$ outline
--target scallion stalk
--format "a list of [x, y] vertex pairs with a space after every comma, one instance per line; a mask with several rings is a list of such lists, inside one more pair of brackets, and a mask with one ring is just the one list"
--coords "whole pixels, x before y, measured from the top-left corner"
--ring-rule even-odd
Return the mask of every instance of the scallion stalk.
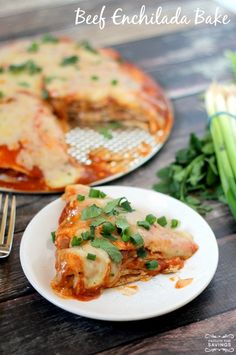
[[216, 84], [212, 84], [206, 93], [205, 98], [207, 112], [210, 118], [210, 131], [212, 136], [222, 187], [229, 206], [235, 219], [236, 219], [236, 120], [232, 115], [236, 115], [236, 88], [234, 85], [224, 86]]

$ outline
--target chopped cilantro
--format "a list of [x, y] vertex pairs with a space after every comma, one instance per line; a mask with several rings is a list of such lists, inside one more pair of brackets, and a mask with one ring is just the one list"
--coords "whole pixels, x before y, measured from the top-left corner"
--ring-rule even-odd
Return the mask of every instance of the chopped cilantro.
[[60, 65], [63, 66], [71, 65], [75, 64], [79, 61], [79, 57], [77, 55], [73, 55], [73, 56], [66, 57], [62, 60]]
[[101, 215], [102, 211], [102, 209], [94, 204], [93, 205], [86, 208], [82, 210], [81, 217], [82, 220], [86, 220], [88, 219], [95, 218]]
[[14, 74], [17, 74], [23, 72], [21, 71], [25, 71], [29, 73], [30, 74], [34, 74], [38, 73], [42, 71], [42, 68], [36, 65], [33, 60], [29, 60], [25, 62], [20, 64], [13, 64], [9, 66], [9, 71]]
[[106, 222], [106, 219], [103, 217], [99, 217], [93, 221], [90, 226], [96, 227]]
[[107, 195], [103, 192], [97, 189], [91, 188], [89, 192], [89, 197], [94, 198], [105, 198], [106, 196]]
[[95, 239], [91, 243], [91, 245], [96, 248], [100, 248], [107, 252], [110, 257], [115, 263], [119, 263], [122, 259], [122, 255], [121, 253], [116, 246], [115, 246], [107, 240], [103, 239], [97, 239], [99, 238]]

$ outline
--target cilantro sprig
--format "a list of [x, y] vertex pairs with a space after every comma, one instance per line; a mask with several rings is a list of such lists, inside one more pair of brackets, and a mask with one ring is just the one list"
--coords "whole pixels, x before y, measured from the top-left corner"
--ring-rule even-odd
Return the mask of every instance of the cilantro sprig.
[[198, 138], [195, 134], [191, 134], [189, 142], [187, 147], [176, 152], [175, 162], [157, 172], [157, 176], [161, 180], [153, 186], [154, 190], [168, 194], [182, 201], [200, 213], [204, 215], [212, 210], [210, 206], [205, 204], [203, 200], [217, 200], [225, 203], [225, 197], [221, 185], [217, 166], [216, 157], [214, 151], [213, 142], [210, 133], [207, 133], [202, 139]]

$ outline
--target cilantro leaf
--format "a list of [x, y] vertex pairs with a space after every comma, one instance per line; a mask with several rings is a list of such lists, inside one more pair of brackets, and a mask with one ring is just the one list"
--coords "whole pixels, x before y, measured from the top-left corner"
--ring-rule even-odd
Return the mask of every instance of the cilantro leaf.
[[115, 246], [107, 240], [103, 239], [95, 238], [91, 243], [92, 246], [96, 248], [100, 248], [107, 252], [111, 259], [116, 263], [117, 263], [121, 262], [122, 258], [122, 254], [121, 253], [116, 246]]
[[81, 217], [82, 220], [86, 220], [88, 219], [95, 218], [101, 215], [102, 211], [102, 209], [94, 204], [82, 210]]

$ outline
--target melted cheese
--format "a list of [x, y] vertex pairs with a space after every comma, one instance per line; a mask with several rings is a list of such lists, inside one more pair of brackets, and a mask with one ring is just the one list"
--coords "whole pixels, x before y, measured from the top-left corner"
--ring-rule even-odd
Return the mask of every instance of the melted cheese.
[[[109, 97], [123, 104], [128, 104], [134, 106], [138, 106], [141, 104], [137, 100], [137, 95], [140, 89], [140, 84], [124, 71], [118, 62], [101, 52], [97, 53], [93, 53], [86, 50], [82, 47], [71, 41], [61, 41], [57, 43], [39, 43], [39, 49], [36, 53], [31, 53], [27, 51], [31, 43], [30, 41], [22, 41], [6, 47], [0, 50], [0, 66], [7, 67], [11, 64], [21, 64], [31, 60], [40, 67], [42, 68], [42, 77], [52, 79], [44, 83], [52, 98], [59, 98], [73, 96], [74, 98], [85, 99], [91, 102], [100, 102], [104, 99], [104, 104]], [[73, 56], [78, 56], [78, 62], [74, 64], [63, 66], [61, 64], [64, 59]], [[2, 88], [7, 94], [9, 90], [6, 83]], [[117, 80], [117, 85], [112, 85], [112, 80]], [[39, 75], [33, 74], [32, 77]]]
[[43, 174], [47, 185], [53, 188], [61, 187], [76, 180], [80, 176], [81, 170], [72, 164], [66, 152], [66, 147], [64, 141], [64, 135], [56, 119], [47, 107], [39, 100], [29, 95], [23, 94], [19, 94], [14, 100], [0, 104], [0, 145], [6, 145], [9, 150], [20, 150], [17, 159], [17, 163], [30, 171], [35, 167], [39, 168]]

